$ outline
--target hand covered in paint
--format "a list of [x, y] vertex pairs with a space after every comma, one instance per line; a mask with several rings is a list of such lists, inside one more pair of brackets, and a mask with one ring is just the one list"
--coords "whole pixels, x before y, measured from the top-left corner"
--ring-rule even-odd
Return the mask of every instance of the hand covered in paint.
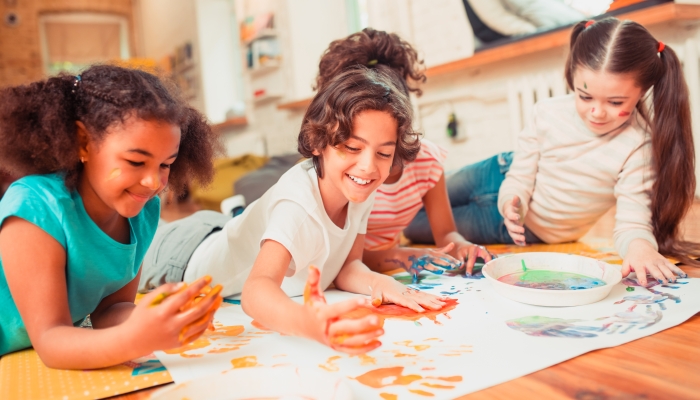
[[[144, 348], [146, 354], [155, 350], [164, 350], [179, 347], [196, 339], [211, 325], [214, 314], [222, 302], [220, 294], [221, 285], [209, 290], [210, 277], [204, 277], [187, 286], [184, 282], [173, 284], [162, 285], [143, 297], [124, 324], [127, 334], [133, 337], [133, 343], [140, 343]], [[204, 292], [205, 296], [198, 296]]]
[[504, 224], [515, 244], [522, 246], [526, 244], [524, 233], [525, 231], [521, 217], [521, 201], [518, 196], [514, 196], [512, 201], [506, 203], [503, 210], [504, 220]]
[[386, 275], [380, 275], [371, 288], [372, 305], [377, 306], [384, 303], [391, 303], [412, 309], [418, 312], [424, 312], [426, 308], [433, 310], [439, 310], [446, 304], [439, 297], [407, 286]]
[[398, 249], [396, 253], [396, 258], [392, 259], [386, 259], [385, 262], [389, 263], [393, 263], [410, 273], [412, 277], [413, 283], [417, 283], [419, 275], [421, 271], [428, 271], [437, 274], [441, 274], [445, 271], [456, 270], [462, 266], [462, 262], [447, 254], [454, 249], [454, 243], [451, 243], [444, 247], [437, 249], [430, 249], [408, 248]]
[[493, 257], [486, 249], [484, 246], [480, 246], [469, 242], [461, 242], [456, 245], [455, 248], [451, 253], [457, 260], [465, 262], [466, 266], [466, 272], [469, 276], [472, 274], [474, 265], [478, 257], [480, 257], [486, 262], [491, 261]]
[[381, 342], [377, 338], [385, 333], [382, 328], [384, 322], [377, 315], [369, 315], [362, 318], [352, 319], [340, 319], [346, 314], [367, 305], [367, 301], [363, 299], [354, 299], [328, 305], [320, 286], [320, 272], [316, 267], [310, 266], [304, 294], [304, 307], [306, 314], [306, 325], [309, 337], [336, 350], [351, 354], [364, 354], [380, 346]]
[[663, 256], [657, 252], [647, 240], [641, 239], [634, 239], [629, 245], [627, 255], [623, 261], [622, 272], [623, 277], [628, 275], [633, 269], [636, 273], [637, 279], [642, 286], [646, 286], [647, 282], [647, 274], [650, 274], [660, 282], [664, 283], [675, 282], [676, 276], [681, 277], [688, 277], [680, 268], [670, 262]]

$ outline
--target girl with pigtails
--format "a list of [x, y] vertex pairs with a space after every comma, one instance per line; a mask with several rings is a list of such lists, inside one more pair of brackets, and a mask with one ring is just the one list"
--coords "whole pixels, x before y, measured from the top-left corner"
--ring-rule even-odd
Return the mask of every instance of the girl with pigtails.
[[[156, 77], [146, 72], [105, 65], [96, 65], [77, 76], [61, 75], [23, 86], [0, 89], [0, 168], [20, 178], [9, 187], [0, 204], [0, 355], [32, 347], [48, 367], [66, 369], [88, 369], [112, 366], [161, 350], [177, 347], [199, 336], [208, 327], [221, 300], [215, 290], [191, 307], [186, 304], [202, 290], [207, 291], [209, 280], [203, 279], [189, 286], [170, 284], [163, 285], [144, 297], [138, 305], [134, 304], [142, 261], [155, 233], [160, 213], [159, 193], [167, 187], [180, 193], [190, 178], [205, 184], [213, 175], [211, 160], [218, 143], [204, 117], [180, 99]], [[89, 314], [93, 329], [78, 328]]]
[[[623, 258], [623, 276], [635, 271], [641, 284], [645, 286], [648, 273], [661, 282], [675, 281], [675, 276], [686, 275], [663, 256], [670, 256], [690, 265], [700, 265], [688, 255], [700, 255], [700, 245], [680, 240], [679, 224], [692, 204], [695, 190], [694, 153], [687, 86], [684, 80], [680, 62], [672, 49], [656, 39], [639, 23], [608, 18], [600, 21], [579, 22], [573, 29], [565, 75], [572, 94], [540, 101], [535, 107], [533, 117], [519, 136], [514, 155], [505, 153], [462, 169], [448, 180], [452, 204], [459, 230], [468, 240], [484, 243], [557, 243], [574, 241], [582, 237], [607, 210], [616, 205], [614, 237], [616, 250]], [[420, 214], [406, 231], [407, 237], [415, 240], [429, 230]], [[647, 108], [647, 95], [652, 95], [651, 107]]]

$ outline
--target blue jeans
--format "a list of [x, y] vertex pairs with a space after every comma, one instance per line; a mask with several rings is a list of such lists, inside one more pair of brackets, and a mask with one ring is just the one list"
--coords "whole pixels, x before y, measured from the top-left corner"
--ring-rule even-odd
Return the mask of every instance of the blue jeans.
[[[514, 244], [504, 224], [503, 218], [499, 213], [497, 204], [499, 189], [512, 162], [513, 152], [499, 154], [483, 161], [462, 168], [445, 179], [449, 198], [458, 232], [470, 242], [482, 244]], [[408, 227], [404, 231], [404, 235], [414, 243], [435, 243], [425, 209], [422, 208]], [[526, 243], [543, 243], [540, 239], [525, 227]]]

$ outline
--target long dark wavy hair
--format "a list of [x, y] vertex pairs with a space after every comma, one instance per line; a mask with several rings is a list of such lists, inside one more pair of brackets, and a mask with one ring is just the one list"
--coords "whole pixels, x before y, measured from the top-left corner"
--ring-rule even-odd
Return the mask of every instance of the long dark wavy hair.
[[419, 88], [409, 86], [407, 82], [423, 83], [426, 79], [424, 72], [425, 68], [423, 60], [419, 59], [417, 51], [406, 41], [402, 39], [396, 34], [370, 28], [366, 28], [361, 31], [353, 34], [343, 39], [333, 41], [323, 55], [319, 63], [319, 73], [316, 79], [316, 90], [349, 67], [360, 65], [371, 68], [380, 65], [387, 66], [393, 70], [402, 78], [399, 89], [405, 90], [407, 95], [411, 91], [421, 96], [422, 92]]
[[371, 69], [360, 66], [347, 69], [323, 85], [313, 99], [304, 116], [298, 139], [298, 150], [303, 157], [312, 158], [319, 178], [323, 178], [323, 165], [321, 157], [313, 155], [314, 150], [322, 151], [328, 146], [335, 147], [349, 140], [352, 133], [353, 119], [362, 111], [373, 110], [386, 112], [397, 121], [398, 128], [396, 149], [392, 165], [401, 165], [414, 160], [420, 148], [419, 134], [412, 129], [412, 109], [408, 98], [402, 89], [398, 88], [403, 80], [395, 71], [383, 64]]
[[64, 173], [67, 188], [76, 189], [83, 165], [79, 162], [76, 121], [82, 121], [92, 138], [97, 143], [105, 136], [108, 127], [124, 122], [128, 117], [165, 122], [181, 127], [181, 138], [178, 157], [171, 167], [168, 186], [180, 195], [191, 178], [204, 185], [210, 182], [213, 176], [212, 157], [222, 149], [204, 116], [181, 99], [173, 87], [168, 86], [155, 76], [147, 72], [110, 65], [95, 65], [82, 72], [79, 78], [71, 75], [63, 74], [26, 85], [0, 89], [0, 168], [10, 171], [16, 178], [31, 174]]
[[648, 109], [643, 98], [636, 106], [638, 113], [651, 130], [652, 152], [652, 169], [656, 178], [651, 191], [652, 228], [661, 253], [673, 257], [686, 264], [700, 267], [700, 262], [694, 260], [688, 255], [700, 255], [700, 244], [684, 241], [680, 237], [679, 225], [692, 204], [696, 187], [695, 172], [695, 158], [691, 124], [688, 88], [684, 79], [681, 63], [672, 48], [662, 45], [641, 25], [632, 21], [621, 21], [614, 18], [607, 18], [588, 25], [583, 21], [574, 26], [571, 36], [570, 52], [566, 65], [566, 77], [569, 87], [573, 90], [573, 76], [576, 68], [583, 67], [595, 71], [602, 71], [633, 76], [644, 94], [653, 87], [653, 107]]

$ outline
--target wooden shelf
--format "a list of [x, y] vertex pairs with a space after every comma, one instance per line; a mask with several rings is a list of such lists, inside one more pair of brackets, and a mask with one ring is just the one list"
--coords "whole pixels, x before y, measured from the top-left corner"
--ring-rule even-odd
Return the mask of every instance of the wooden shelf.
[[296, 110], [305, 109], [311, 104], [312, 98], [305, 98], [307, 99], [303, 99], [289, 102], [280, 104], [276, 107], [281, 110], [287, 109], [285, 110]]
[[[481, 67], [491, 64], [538, 52], [568, 46], [572, 27], [563, 27], [562, 29], [554, 31], [476, 52], [473, 56], [428, 68], [425, 73], [428, 78], [472, 68]], [[650, 26], [671, 21], [700, 19], [700, 5], [677, 4], [671, 2], [615, 15], [616, 18], [635, 21], [645, 26]], [[296, 111], [303, 110], [310, 104], [311, 98], [279, 104], [276, 108]]]
[[277, 70], [280, 68], [281, 64], [279, 61], [275, 61], [260, 67], [252, 68], [247, 69], [247, 72], [253, 77], [257, 77], [257, 76], [265, 74], [269, 72]]
[[225, 129], [233, 127], [242, 127], [248, 124], [247, 118], [244, 116], [232, 118], [220, 123], [212, 125], [212, 130], [219, 132]]
[[257, 35], [244, 41], [243, 42], [244, 46], [248, 46], [249, 45], [253, 42], [257, 40], [265, 38], [276, 37], [277, 33], [275, 29], [267, 28], [264, 29], [257, 33]]
[[[569, 44], [571, 28], [567, 27], [559, 30], [480, 51], [470, 57], [431, 67], [426, 70], [426, 76], [431, 77], [471, 68], [479, 67], [533, 53], [565, 46]], [[638, 10], [620, 14], [614, 17], [621, 19], [631, 20], [647, 26], [678, 20], [685, 20], [700, 19], [700, 6], [671, 3], [666, 3]]]

